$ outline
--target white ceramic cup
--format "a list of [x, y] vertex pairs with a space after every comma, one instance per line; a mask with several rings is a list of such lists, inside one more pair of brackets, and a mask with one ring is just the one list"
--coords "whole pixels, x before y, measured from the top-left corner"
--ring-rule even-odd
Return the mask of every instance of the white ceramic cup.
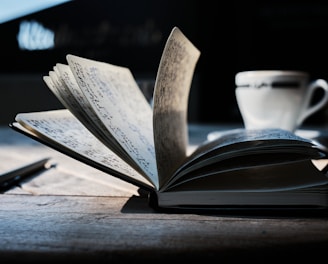
[[[317, 79], [310, 82], [308, 73], [300, 71], [274, 70], [255, 70], [253, 71], [246, 71], [237, 73], [235, 77], [235, 82], [236, 86], [235, 93], [239, 109], [246, 129], [271, 128], [280, 128], [294, 132], [298, 128], [300, 127], [304, 120], [325, 106], [328, 101], [328, 85], [326, 81], [322, 79]], [[311, 104], [314, 93], [318, 88], [323, 90], [322, 96], [315, 104]]]

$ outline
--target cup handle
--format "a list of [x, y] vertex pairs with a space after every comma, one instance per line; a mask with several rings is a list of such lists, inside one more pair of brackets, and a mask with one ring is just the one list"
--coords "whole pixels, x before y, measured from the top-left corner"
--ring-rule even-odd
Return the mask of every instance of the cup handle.
[[[318, 79], [313, 81], [309, 84], [308, 91], [304, 100], [303, 107], [301, 110], [301, 114], [298, 119], [297, 126], [300, 126], [305, 119], [320, 109], [325, 106], [325, 105], [328, 101], [328, 84], [325, 80], [321, 79]], [[315, 104], [312, 106], [310, 106], [311, 100], [314, 93], [317, 89], [323, 89], [324, 93], [320, 100]]]

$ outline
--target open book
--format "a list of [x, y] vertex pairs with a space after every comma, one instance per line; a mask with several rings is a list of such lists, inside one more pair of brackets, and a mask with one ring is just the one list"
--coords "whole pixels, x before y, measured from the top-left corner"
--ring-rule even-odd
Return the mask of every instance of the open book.
[[149, 104], [128, 68], [114, 65], [69, 54], [67, 58], [67, 64], [57, 63], [47, 76], [43, 77], [46, 84], [63, 105], [63, 109], [26, 113], [18, 113], [11, 127], [51, 147], [100, 170], [131, 183], [149, 192], [149, 205], [158, 209], [180, 208], [185, 209], [256, 208], [326, 208], [328, 204], [328, 177], [313, 164], [313, 160], [326, 158], [325, 149], [311, 140], [300, 137], [290, 132], [278, 129], [252, 130], [239, 129], [228, 131], [217, 139], [203, 142], [193, 153], [188, 153], [188, 121], [187, 114], [189, 93], [200, 52], [178, 28], [174, 27], [166, 42], [159, 65], [153, 95], [153, 107]]

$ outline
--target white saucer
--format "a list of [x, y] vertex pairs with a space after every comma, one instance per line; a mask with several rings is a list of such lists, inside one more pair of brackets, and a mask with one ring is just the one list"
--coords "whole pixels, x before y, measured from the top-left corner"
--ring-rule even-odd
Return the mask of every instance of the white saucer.
[[[323, 134], [322, 132], [318, 130], [313, 130], [299, 129], [295, 131], [295, 134], [304, 138], [311, 139], [318, 138], [322, 136], [323, 136]], [[209, 133], [208, 134], [206, 139], [210, 141], [213, 140], [221, 136], [229, 131], [234, 131], [232, 130], [223, 130], [221, 131], [213, 131]]]

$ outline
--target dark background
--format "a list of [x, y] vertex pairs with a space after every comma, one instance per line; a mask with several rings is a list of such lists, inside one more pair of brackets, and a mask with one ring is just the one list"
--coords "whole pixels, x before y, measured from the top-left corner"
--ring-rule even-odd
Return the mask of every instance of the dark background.
[[[46, 87], [42, 80], [42, 76], [47, 74], [57, 62], [66, 63], [65, 56], [69, 53], [124, 66], [129, 67], [137, 80], [145, 80], [154, 81], [164, 44], [172, 28], [177, 25], [202, 53], [197, 65], [190, 95], [189, 121], [193, 122], [212, 123], [233, 123], [242, 121], [234, 96], [234, 76], [238, 71], [260, 69], [283, 69], [308, 71], [311, 77], [328, 79], [326, 35], [328, 31], [328, 3], [316, 1], [230, 1], [226, 3], [222, 1], [187, 0], [177, 1], [170, 0], [146, 1], [125, 0], [113, 1], [96, 0], [90, 1], [81, 0], [70, 2], [1, 24], [0, 29], [1, 36], [0, 47], [0, 81], [1, 111], [0, 122], [4, 123], [12, 121], [17, 112], [45, 110], [62, 107]], [[36, 21], [55, 32], [55, 49], [38, 51], [19, 50], [16, 38], [22, 20]], [[305, 124], [325, 124], [328, 120], [325, 108], [308, 119]]]

